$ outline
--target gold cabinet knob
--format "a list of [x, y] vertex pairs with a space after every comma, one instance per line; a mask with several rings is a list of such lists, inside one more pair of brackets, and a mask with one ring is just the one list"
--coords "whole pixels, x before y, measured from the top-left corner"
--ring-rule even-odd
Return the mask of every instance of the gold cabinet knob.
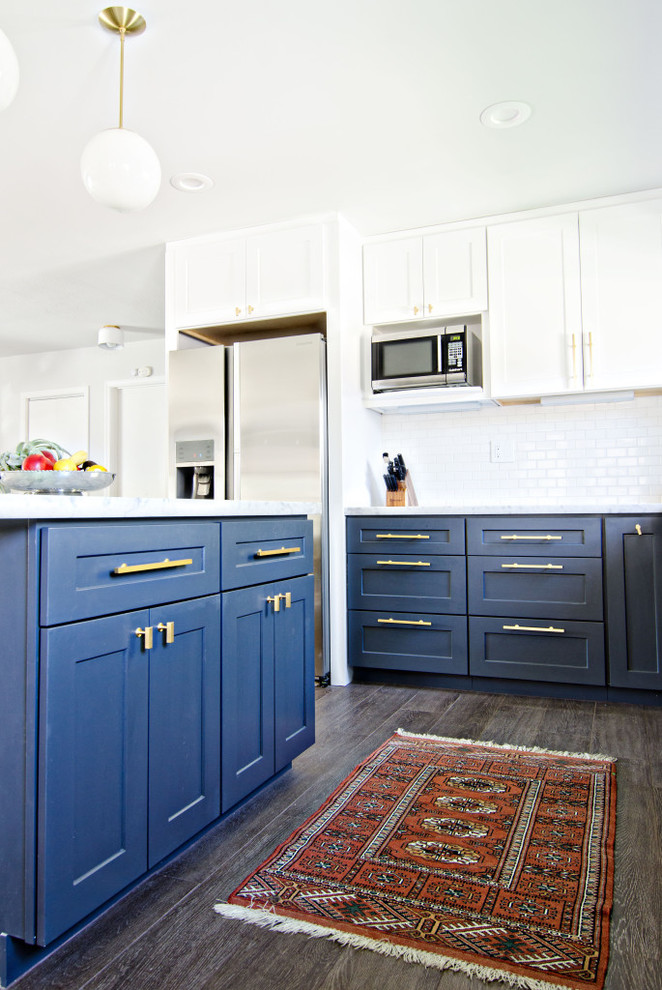
[[166, 644], [170, 644], [174, 643], [175, 634], [174, 627], [174, 621], [169, 621], [165, 623], [162, 622], [158, 623], [156, 627], [158, 631], [166, 633], [165, 640]]
[[139, 627], [135, 631], [136, 636], [143, 639], [143, 643], [145, 650], [149, 650], [153, 648], [153, 626], [148, 626], [143, 629]]
[[419, 307], [415, 306], [413, 308], [414, 315], [418, 315], [419, 311]]
[[241, 308], [237, 307], [235, 307], [235, 315], [237, 316], [241, 315]]
[[433, 309], [433, 305], [432, 304], [428, 304], [428, 313], [432, 313]]
[[254, 306], [253, 308], [250, 304], [248, 307], [248, 313], [251, 314], [254, 312]]

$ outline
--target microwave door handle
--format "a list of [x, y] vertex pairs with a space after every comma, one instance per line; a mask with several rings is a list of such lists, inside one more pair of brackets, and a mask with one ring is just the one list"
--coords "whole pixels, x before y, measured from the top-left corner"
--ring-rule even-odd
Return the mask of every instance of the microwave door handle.
[[443, 348], [442, 344], [443, 340], [443, 336], [441, 333], [437, 335], [437, 373], [440, 374], [444, 373], [443, 360]]

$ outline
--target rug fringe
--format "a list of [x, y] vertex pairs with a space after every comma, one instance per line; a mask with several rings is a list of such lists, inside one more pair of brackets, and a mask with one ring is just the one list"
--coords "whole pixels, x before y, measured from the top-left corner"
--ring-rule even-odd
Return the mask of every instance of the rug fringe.
[[229, 919], [243, 921], [264, 928], [286, 934], [303, 934], [313, 938], [322, 938], [359, 949], [368, 949], [381, 954], [399, 958], [407, 962], [419, 963], [431, 968], [459, 971], [488, 982], [501, 981], [524, 990], [565, 990], [573, 990], [567, 985], [549, 982], [482, 965], [355, 934], [289, 917], [277, 915], [268, 910], [218, 902], [214, 907], [215, 912]]
[[406, 737], [434, 740], [444, 742], [483, 746], [504, 750], [519, 751], [554, 756], [569, 757], [584, 760], [611, 762], [616, 763], [618, 759], [609, 755], [593, 753], [580, 753], [568, 751], [558, 751], [537, 747], [518, 746], [511, 744], [501, 744], [489, 741], [439, 736], [430, 734], [422, 734], [410, 732], [398, 727], [396, 734]]

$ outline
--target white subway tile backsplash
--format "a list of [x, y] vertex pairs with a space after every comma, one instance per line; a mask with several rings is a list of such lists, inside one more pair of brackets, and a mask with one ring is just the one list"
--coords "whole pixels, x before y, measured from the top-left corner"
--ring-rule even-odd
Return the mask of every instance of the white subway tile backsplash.
[[[462, 500], [477, 503], [564, 501], [589, 503], [598, 497], [616, 504], [638, 501], [662, 501], [662, 396], [645, 396], [623, 403], [554, 407], [529, 405], [485, 408], [480, 411], [381, 417], [383, 450], [402, 453], [411, 471], [420, 504], [434, 504]], [[494, 440], [511, 442], [515, 458], [514, 462], [491, 462], [491, 445]]]

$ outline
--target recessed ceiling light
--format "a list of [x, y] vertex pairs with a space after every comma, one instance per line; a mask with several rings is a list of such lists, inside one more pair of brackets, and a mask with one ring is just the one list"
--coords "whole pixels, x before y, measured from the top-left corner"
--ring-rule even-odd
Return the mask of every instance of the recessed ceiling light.
[[170, 179], [170, 184], [179, 191], [186, 192], [200, 192], [208, 189], [213, 186], [213, 180], [209, 177], [201, 173], [189, 172], [183, 172], [172, 176]]
[[505, 128], [517, 126], [525, 122], [531, 116], [532, 108], [528, 103], [520, 101], [505, 101], [486, 107], [479, 116], [483, 125], [493, 128]]

